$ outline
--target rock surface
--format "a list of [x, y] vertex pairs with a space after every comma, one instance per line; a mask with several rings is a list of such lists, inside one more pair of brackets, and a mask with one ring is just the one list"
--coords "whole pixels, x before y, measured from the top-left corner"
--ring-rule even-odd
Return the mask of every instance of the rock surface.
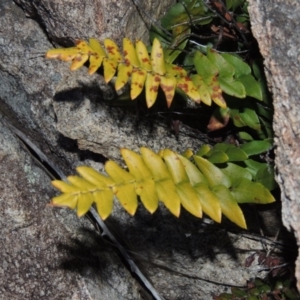
[[87, 39], [91, 37], [97, 38], [101, 40], [108, 37], [116, 41], [120, 44], [124, 36], [133, 39], [141, 39], [148, 42], [149, 15], [154, 22], [160, 14], [161, 16], [174, 0], [160, 1], [139, 1], [125, 0], [121, 1], [115, 0], [106, 0], [102, 1], [92, 0], [83, 1], [43, 0], [16, 0], [15, 2], [19, 4], [24, 10], [27, 16], [36, 19], [52, 41], [60, 44], [69, 42], [75, 39]]
[[[270, 89], [273, 93], [274, 105], [274, 123], [276, 154], [277, 180], [281, 188], [282, 208], [282, 218], [285, 226], [290, 230], [294, 231], [299, 246], [300, 243], [300, 202], [299, 198], [300, 188], [300, 116], [300, 107], [299, 103], [300, 93], [299, 87], [300, 83], [300, 33], [299, 29], [300, 7], [299, 1], [293, 0], [286, 1], [280, 0], [269, 1], [257, 0], [249, 0], [250, 5], [249, 8], [253, 33], [259, 44], [260, 50], [264, 58], [265, 71], [268, 81]], [[296, 264], [296, 274], [298, 281], [298, 290], [300, 290], [300, 256]]]
[[25, 147], [21, 145], [19, 140], [2, 124], [0, 128], [0, 159], [1, 167], [0, 180], [1, 184], [0, 203], [0, 226], [1, 230], [0, 247], [1, 260], [0, 269], [0, 299], [18, 300], [23, 299], [81, 299], [85, 300], [92, 299], [140, 299], [139, 286], [119, 259], [111, 253], [111, 249], [103, 240], [89, 234], [84, 230], [91, 230], [90, 223], [86, 219], [79, 220], [72, 214], [64, 210], [54, 210], [46, 205], [54, 193], [50, 185], [50, 179], [34, 160]]
[[[180, 144], [162, 124], [155, 125], [154, 129], [142, 123], [136, 131], [132, 123], [132, 117], [125, 114], [119, 109], [108, 107], [102, 100], [111, 98], [112, 91], [98, 74], [88, 78], [84, 69], [72, 74], [65, 63], [44, 60], [44, 51], [53, 47], [49, 41], [58, 44], [67, 44], [77, 38], [95, 37], [100, 39], [108, 36], [117, 40], [124, 36], [143, 35], [144, 29], [138, 34], [134, 28], [144, 28], [134, 16], [138, 15], [130, 1], [108, 1], [114, 8], [110, 16], [102, 2], [96, 1], [16, 1], [23, 9], [8, 0], [0, 1], [0, 114], [21, 130], [58, 166], [67, 174], [71, 174], [78, 164], [94, 164], [102, 157], [85, 152], [78, 149], [87, 150], [118, 160], [118, 147], [129, 147], [136, 150], [141, 144], [153, 148], [168, 147], [179, 150], [198, 145], [199, 140], [179, 136]], [[0, 185], [1, 219], [2, 245], [0, 252], [4, 259], [0, 270], [2, 279], [0, 285], [1, 299], [33, 299], [127, 299], [141, 299], [144, 290], [130, 274], [110, 247], [96, 235], [91, 233], [89, 222], [75, 218], [73, 212], [45, 207], [54, 192], [49, 186], [49, 179], [5, 126], [0, 122], [0, 145], [1, 178]], [[113, 215], [107, 222], [119, 239], [124, 241], [128, 249], [133, 251], [136, 259], [157, 290], [167, 299], [211, 299], [213, 293], [219, 293], [225, 289], [223, 283], [243, 285], [247, 279], [257, 274], [257, 267], [244, 268], [244, 260], [252, 253], [249, 249], [261, 249], [261, 243], [230, 233], [222, 226], [208, 225], [184, 213], [180, 219], [174, 218], [162, 208], [152, 216], [140, 208], [135, 218], [130, 218], [117, 204]], [[146, 1], [152, 7], [143, 11], [157, 11], [157, 5]], [[202, 279], [214, 280], [220, 283], [208, 283]], [[125, 4], [123, 14], [118, 6]], [[235, 253], [234, 249], [246, 250]], [[167, 5], [167, 1], [163, 1], [161, 5]], [[102, 168], [99, 162], [95, 167]]]

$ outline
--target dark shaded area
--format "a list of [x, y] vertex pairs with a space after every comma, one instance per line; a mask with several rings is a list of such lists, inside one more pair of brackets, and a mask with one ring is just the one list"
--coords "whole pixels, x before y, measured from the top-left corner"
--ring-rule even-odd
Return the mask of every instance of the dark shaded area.
[[23, 2], [19, 0], [14, 0], [13, 2], [22, 9], [25, 13], [27, 17], [29, 17], [35, 21], [39, 26], [42, 30], [45, 35], [53, 46], [59, 45], [62, 47], [69, 47], [74, 46], [74, 42], [75, 42], [73, 38], [65, 37], [57, 37], [47, 30], [47, 25], [45, 21], [39, 12], [40, 11], [44, 11], [45, 13], [53, 18], [55, 18], [51, 13], [51, 11], [40, 1], [32, 0], [34, 1], [27, 1]]
[[[117, 229], [114, 233], [121, 241], [126, 237], [125, 242], [130, 245], [134, 245], [134, 250], [140, 252], [147, 252], [152, 250], [156, 253], [160, 253], [166, 255], [171, 255], [174, 251], [184, 255], [187, 255], [195, 259], [199, 257], [206, 257], [213, 261], [216, 253], [222, 250], [234, 258], [237, 256], [226, 231], [223, 227], [217, 224], [205, 224], [202, 219], [199, 219], [182, 210], [180, 218], [175, 217], [165, 210], [165, 208], [161, 208], [152, 215], [147, 212], [140, 206], [135, 216], [127, 226], [123, 224], [115, 218], [109, 218], [107, 221], [108, 228]], [[144, 230], [148, 228], [152, 228], [152, 230]]]
[[[196, 218], [184, 211], [178, 219], [167, 213], [161, 208], [155, 213], [151, 215], [139, 208], [134, 218], [128, 220], [126, 224], [112, 217], [107, 220], [106, 224], [117, 239], [128, 252], [141, 269], [143, 273], [147, 276], [147, 264], [152, 264], [151, 252], [158, 254], [158, 258], [162, 258], [164, 262], [163, 266], [156, 265], [157, 268], [163, 268], [172, 274], [173, 253], [178, 253], [190, 257], [191, 261], [200, 258], [207, 259], [213, 261], [218, 253], [225, 253], [236, 259], [237, 253], [241, 250], [234, 247], [227, 233], [232, 232], [237, 233], [237, 239], [239, 234], [244, 234], [253, 235], [257, 240], [260, 236], [257, 231], [262, 228], [254, 228], [255, 233], [249, 224], [250, 230], [246, 231], [239, 228], [225, 219], [221, 224], [214, 224], [202, 219]], [[114, 253], [118, 254], [122, 263], [129, 267], [127, 261], [123, 258], [115, 247], [107, 240], [94, 231], [83, 228], [82, 230], [83, 236], [82, 240], [72, 240], [73, 247], [62, 244], [58, 244], [60, 249], [67, 252], [70, 258], [60, 262], [58, 267], [90, 276], [97, 276], [109, 278], [110, 274], [108, 273], [109, 265], [106, 258]], [[294, 267], [294, 262], [297, 255], [297, 245], [291, 233], [287, 233], [283, 227], [280, 237], [280, 254], [278, 254], [282, 262], [287, 264], [280, 274], [285, 278], [293, 273]], [[247, 211], [247, 207], [243, 206], [248, 224]], [[258, 219], [263, 220], [260, 215], [261, 211], [258, 211]], [[255, 251], [255, 249], [249, 249], [249, 253]], [[270, 207], [266, 207], [265, 210], [270, 210]], [[269, 279], [272, 283], [275, 279]], [[188, 271], [183, 268], [183, 272]], [[292, 277], [288, 277], [294, 282]], [[265, 226], [271, 225], [263, 224]]]
[[[151, 215], [140, 208], [134, 218], [125, 224], [114, 218], [110, 217], [106, 222], [107, 226], [120, 243], [138, 263], [140, 255], [147, 258], [151, 264], [151, 253], [157, 253], [172, 261], [172, 253], [178, 253], [189, 256], [192, 260], [201, 257], [214, 261], [217, 253], [226, 253], [236, 260], [236, 249], [234, 248], [226, 230], [222, 225], [214, 224], [206, 224], [200, 219], [195, 218], [186, 212], [182, 212], [181, 217], [177, 219], [170, 214], [167, 214], [159, 209], [155, 214]], [[111, 242], [100, 236], [95, 232], [83, 228], [84, 235], [82, 241], [73, 241], [75, 246], [71, 247], [61, 244], [59, 246], [70, 254], [71, 259], [66, 260], [60, 263], [60, 267], [69, 269], [73, 271], [82, 272], [95, 269], [96, 274], [105, 270], [105, 264], [99, 256], [110, 253], [113, 250], [118, 252], [116, 248], [112, 246]], [[127, 265], [127, 261], [123, 262]], [[168, 261], [164, 262], [168, 265]]]
[[180, 143], [179, 137], [183, 135], [198, 139], [206, 143], [214, 143], [215, 136], [220, 137], [224, 140], [232, 128], [226, 128], [216, 133], [209, 133], [207, 129], [207, 125], [212, 112], [215, 107], [210, 107], [201, 104], [199, 107], [189, 108], [186, 102], [179, 94], [175, 95], [174, 100], [170, 108], [167, 107], [164, 93], [159, 89], [158, 97], [155, 103], [151, 108], [147, 108], [144, 96], [144, 90], [133, 102], [128, 95], [118, 97], [111, 89], [110, 100], [102, 100], [107, 98], [107, 95], [103, 96], [103, 91], [95, 81], [90, 84], [80, 83], [80, 87], [75, 88], [58, 92], [53, 99], [58, 102], [69, 102], [73, 104], [71, 110], [75, 110], [79, 108], [85, 97], [89, 99], [96, 110], [105, 109], [106, 113], [110, 114], [112, 118], [122, 123], [129, 120], [134, 130], [137, 134], [146, 135], [155, 138], [155, 125], [159, 124], [168, 128], [170, 132], [170, 136], [175, 136]]
[[94, 231], [89, 230], [83, 227], [79, 233], [82, 234], [82, 240], [72, 239], [68, 244], [60, 243], [57, 245], [59, 251], [67, 252], [68, 259], [63, 260], [58, 264], [58, 268], [59, 268], [73, 272], [77, 272], [84, 276], [88, 275], [93, 276], [92, 274], [102, 277], [101, 276], [105, 275], [109, 263], [107, 259], [107, 255], [112, 252], [112, 246], [107, 243], [101, 236]]
[[[113, 98], [114, 96], [113, 91], [111, 95], [106, 95], [104, 96], [104, 92], [101, 89], [98, 83], [94, 81], [88, 84], [79, 81], [78, 84], [79, 86], [68, 90], [64, 90], [59, 92], [54, 95], [54, 101], [61, 102], [68, 101], [66, 102], [71, 102], [77, 105], [80, 105], [81, 103], [84, 99], [84, 97], [88, 97], [88, 98], [92, 103], [103, 102], [103, 101], [104, 97], [105, 99], [109, 98]], [[78, 106], [75, 106], [74, 108], [75, 110]]]
[[[141, 286], [139, 291], [142, 298], [151, 300], [152, 296], [148, 292], [147, 288], [145, 288], [143, 283], [135, 273], [132, 273], [128, 263], [113, 244], [108, 240], [95, 231], [83, 227], [80, 232], [82, 236], [81, 240], [76, 239], [72, 239], [71, 242], [58, 244], [58, 250], [67, 253], [68, 258], [58, 262], [57, 268], [80, 274], [81, 276], [93, 278], [96, 276], [104, 281], [109, 281], [114, 274], [111, 273], [111, 266], [112, 260], [115, 264], [117, 260], [111, 258], [114, 256], [119, 256], [120, 262], [125, 265], [134, 278], [138, 281]], [[138, 259], [134, 259], [136, 264], [139, 263]], [[141, 270], [145, 274], [145, 270]]]
[[104, 163], [108, 160], [103, 155], [87, 150], [80, 150], [78, 147], [77, 141], [64, 136], [61, 134], [59, 134], [58, 140], [57, 142], [60, 147], [65, 150], [72, 153], [77, 153], [78, 157], [80, 161], [83, 161], [87, 159], [93, 160], [93, 161], [101, 163]]

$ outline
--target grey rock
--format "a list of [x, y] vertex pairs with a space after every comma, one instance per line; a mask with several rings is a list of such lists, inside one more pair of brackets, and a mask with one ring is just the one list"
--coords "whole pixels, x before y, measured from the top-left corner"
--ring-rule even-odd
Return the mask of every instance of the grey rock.
[[[264, 58], [265, 71], [274, 101], [274, 123], [276, 154], [277, 180], [281, 188], [282, 208], [282, 217], [284, 225], [291, 231], [295, 233], [298, 245], [300, 241], [299, 235], [300, 231], [299, 216], [300, 218], [300, 202], [299, 198], [300, 188], [300, 141], [299, 137], [300, 133], [300, 116], [299, 112], [300, 108], [299, 103], [300, 92], [299, 88], [300, 80], [300, 33], [299, 29], [300, 7], [300, 2], [295, 0], [283, 1], [279, 0], [271, 1], [256, 1], [250, 0], [249, 12], [251, 17], [252, 31], [259, 44], [260, 50]], [[298, 257], [296, 264], [296, 274], [298, 281], [298, 290], [300, 290], [300, 257]]]
[[25, 11], [28, 16], [36, 19], [48, 34], [51, 40], [57, 43], [67, 42], [76, 39], [87, 39], [91, 37], [98, 38], [101, 40], [108, 37], [117, 41], [120, 45], [123, 37], [148, 41], [148, 31], [150, 24], [149, 17], [154, 21], [163, 14], [170, 4], [175, 3], [175, 0], [161, 1], [138, 1], [126, 0], [120, 1], [114, 0], [94, 1], [96, 0], [66, 2], [61, 0], [41, 0], [43, 1], [15, 0]]
[[139, 287], [129, 272], [115, 255], [110, 253], [111, 249], [102, 239], [89, 233], [92, 229], [89, 222], [85, 219], [78, 220], [75, 215], [65, 210], [55, 210], [48, 206], [50, 196], [55, 196], [50, 184], [50, 179], [34, 160], [27, 150], [13, 134], [0, 122], [0, 159], [1, 167], [0, 180], [1, 184], [0, 203], [0, 222], [1, 234], [0, 241], [1, 245], [0, 250], [1, 259], [0, 268], [0, 299], [9, 299], [13, 300], [26, 299], [126, 299], [139, 299]]
[[[170, 126], [167, 122], [163, 123], [153, 118], [138, 120], [136, 114], [136, 110], [130, 111], [111, 106], [111, 101], [102, 101], [98, 94], [92, 94], [91, 92], [96, 86], [96, 90], [100, 91], [99, 84], [97, 84], [102, 78], [97, 74], [89, 78], [86, 75], [86, 70], [82, 70], [69, 76], [59, 87], [56, 91], [56, 97], [54, 98], [53, 107], [57, 120], [56, 128], [62, 134], [67, 137], [77, 141], [79, 149], [86, 150], [101, 154], [111, 159], [120, 161], [120, 148], [128, 148], [134, 151], [139, 151], [140, 147], [145, 146], [150, 148], [155, 151], [166, 148], [170, 148], [181, 153], [188, 148], [197, 150], [201, 142], [198, 137], [191, 138], [188, 134], [188, 129], [182, 125], [177, 139], [171, 131]], [[90, 93], [85, 94], [83, 90], [89, 90], [90, 85]], [[109, 91], [106, 86], [107, 96], [109, 98]], [[100, 90], [104, 91], [104, 87]]]

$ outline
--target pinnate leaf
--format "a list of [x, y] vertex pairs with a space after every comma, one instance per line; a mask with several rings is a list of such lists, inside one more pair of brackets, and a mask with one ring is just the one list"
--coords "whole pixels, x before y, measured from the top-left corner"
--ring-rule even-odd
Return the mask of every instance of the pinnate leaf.
[[199, 183], [193, 186], [199, 197], [203, 211], [211, 218], [215, 221], [219, 223], [221, 222], [222, 213], [222, 209], [218, 198], [210, 189], [207, 185], [203, 183]]
[[89, 210], [94, 201], [93, 195], [90, 193], [81, 193], [78, 195], [77, 204], [77, 216], [80, 217], [86, 214]]
[[[191, 149], [188, 156], [194, 160], [195, 164], [185, 157], [176, 153], [169, 149], [162, 150], [157, 154], [143, 146], [140, 150], [141, 155], [127, 149], [121, 149], [121, 153], [128, 168], [128, 172], [112, 161], [108, 161], [105, 165], [106, 176], [89, 167], [83, 166], [78, 167], [77, 171], [82, 176], [68, 176], [68, 183], [56, 180], [52, 182], [53, 186], [60, 190], [62, 194], [53, 198], [51, 202], [51, 206], [64, 206], [77, 210], [77, 215], [82, 216], [90, 209], [91, 205], [95, 203], [99, 214], [104, 221], [111, 213], [113, 208], [113, 196], [117, 198], [128, 213], [134, 215], [138, 206], [138, 196], [146, 209], [151, 213], [155, 212], [158, 207], [158, 200], [162, 201], [168, 210], [177, 217], [180, 215], [181, 205], [190, 213], [197, 217], [202, 218], [202, 210], [216, 222], [221, 222], [222, 213], [242, 228], [246, 227], [244, 217], [237, 203], [270, 203], [275, 200], [268, 189], [258, 182], [252, 182], [252, 173], [245, 168], [228, 162], [221, 164], [222, 169], [205, 158], [196, 155], [192, 156]], [[233, 152], [232, 156], [240, 156], [242, 152], [234, 153], [232, 145], [217, 144], [214, 148], [203, 146], [198, 152], [210, 157], [221, 153], [225, 157], [227, 152]], [[259, 164], [254, 171], [257, 181], [265, 174], [263, 169], [259, 170], [265, 164]], [[267, 186], [272, 181], [268, 179]], [[251, 161], [246, 158], [245, 163]]]
[[128, 184], [119, 185], [115, 185], [112, 189], [114, 194], [117, 197], [121, 204], [128, 213], [133, 216], [135, 213], [138, 206], [137, 195], [135, 191], [135, 188], [134, 183], [126, 183]]
[[271, 191], [277, 187], [278, 186], [275, 180], [274, 167], [270, 165], [266, 164], [265, 164], [260, 168], [259, 168], [254, 179], [255, 181], [260, 183], [269, 190]]
[[242, 149], [235, 146], [231, 144], [219, 143], [215, 145], [213, 149], [216, 150], [220, 150], [225, 152], [228, 157], [228, 161], [245, 161], [248, 157], [248, 156]]
[[152, 107], [156, 100], [160, 83], [161, 80], [159, 75], [155, 74], [154, 76], [152, 73], [147, 73], [146, 81], [145, 85], [146, 93], [146, 100], [147, 106], [148, 108]]
[[246, 74], [248, 75], [243, 75], [239, 77], [238, 76], [238, 81], [242, 83], [245, 89], [246, 95], [254, 98], [259, 100], [263, 100], [263, 96], [261, 87], [258, 81], [256, 81], [254, 77], [250, 74]]
[[214, 149], [209, 153], [207, 155], [207, 160], [214, 164], [218, 164], [227, 162], [229, 159], [229, 158], [225, 152], [218, 150]]
[[244, 85], [240, 82], [239, 81], [235, 81], [233, 77], [221, 77], [221, 75], [218, 79], [218, 81], [220, 85], [221, 90], [225, 92], [226, 94], [239, 98], [244, 98], [246, 97], [246, 93]]
[[118, 73], [117, 78], [115, 83], [115, 87], [116, 91], [117, 91], [124, 87], [125, 85], [129, 80], [132, 73], [133, 68], [132, 65], [128, 65], [123, 63], [120, 63], [118, 66]]
[[249, 156], [263, 153], [271, 149], [273, 145], [273, 143], [271, 139], [265, 139], [267, 140], [259, 141], [252, 141], [241, 145], [241, 149]]
[[229, 63], [218, 53], [214, 50], [210, 48], [210, 49], [207, 50], [207, 57], [210, 62], [215, 65], [215, 66], [218, 70], [218, 73], [220, 77], [224, 77], [228, 78], [233, 77], [235, 71], [233, 66]]
[[80, 188], [79, 188], [75, 186], [70, 184], [63, 181], [57, 180], [53, 180], [51, 183], [54, 187], [60, 190], [61, 192], [66, 193], [75, 193], [80, 191]]
[[[104, 47], [95, 39], [89, 39], [89, 43], [81, 40], [76, 42], [76, 46], [65, 49], [51, 49], [46, 54], [46, 58], [57, 58], [66, 61], [72, 61], [71, 70], [79, 69], [89, 59], [89, 74], [93, 74], [103, 64], [104, 78], [107, 83], [117, 74], [115, 87], [118, 92], [131, 78], [131, 90], [130, 95], [131, 99], [135, 99], [140, 95], [145, 85], [147, 107], [151, 107], [156, 101], [159, 85], [165, 93], [168, 107], [170, 107], [177, 87], [198, 104], [201, 100], [207, 105], [211, 105], [212, 101], [222, 108], [227, 108], [222, 92], [242, 98], [246, 94], [259, 99], [260, 87], [252, 75], [248, 74], [248, 69], [242, 61], [235, 57], [228, 55], [221, 55], [212, 49], [208, 49], [207, 57], [198, 51], [195, 52], [193, 61], [198, 74], [188, 76], [186, 71], [181, 67], [171, 64], [186, 45], [185, 36], [190, 27], [185, 25], [173, 27], [174, 35], [173, 45], [177, 50], [170, 49], [166, 51], [167, 59], [165, 60], [164, 50], [158, 37], [154, 37], [150, 58], [146, 45], [141, 41], [137, 41], [135, 45], [127, 38], [123, 38], [123, 56], [114, 40], [104, 39]], [[192, 6], [192, 11], [203, 10], [203, 6]], [[243, 86], [247, 86], [247, 92]], [[240, 80], [236, 80], [237, 75]]]
[[98, 172], [94, 169], [90, 167], [84, 166], [80, 166], [76, 168], [77, 172], [86, 180], [95, 186], [102, 187], [108, 187], [114, 185], [115, 182], [111, 178], [104, 175]]
[[203, 217], [202, 216], [202, 208], [199, 195], [189, 182], [181, 182], [177, 184], [176, 185], [176, 190], [180, 198], [182, 206], [190, 213], [195, 216], [199, 218]]
[[199, 95], [201, 101], [205, 103], [206, 105], [211, 106], [212, 101], [209, 87], [203, 79], [202, 77], [197, 74], [195, 74], [191, 76], [191, 78], [195, 86], [198, 91]]
[[234, 75], [237, 77], [241, 77], [239, 76], [251, 74], [251, 70], [250, 66], [246, 63], [240, 58], [236, 56], [226, 53], [222, 53], [221, 55], [229, 64], [233, 66], [235, 70]]
[[183, 182], [189, 182], [188, 176], [185, 170], [184, 166], [176, 153], [175, 153], [169, 149], [165, 149], [163, 152], [163, 158], [172, 177], [175, 184]]
[[75, 47], [71, 47], [69, 48], [62, 48], [52, 49], [48, 50], [46, 54], [46, 58], [55, 58], [59, 59], [63, 61], [72, 61], [78, 54], [78, 49]]
[[131, 65], [131, 66], [136, 68], [140, 66], [140, 64], [135, 48], [133, 44], [128, 38], [124, 38], [123, 41], [123, 48], [125, 64], [127, 65]]
[[247, 227], [245, 219], [243, 213], [241, 209], [238, 205], [237, 202], [230, 192], [226, 186], [222, 185], [218, 185], [213, 187], [212, 191], [218, 198], [220, 202], [221, 208], [224, 215], [231, 221], [242, 228], [246, 229]]
[[157, 210], [158, 206], [159, 199], [157, 193], [155, 183], [153, 179], [149, 178], [150, 179], [145, 179], [142, 181], [137, 181], [135, 185], [135, 189], [137, 194], [140, 198], [142, 202], [145, 207], [150, 213], [154, 213]]
[[97, 39], [90, 38], [89, 41], [90, 46], [93, 51], [93, 52], [90, 56], [89, 63], [90, 61], [89, 72], [90, 75], [97, 71], [97, 70], [102, 64], [103, 60], [106, 56], [106, 53], [102, 47], [100, 43]]
[[194, 57], [194, 63], [197, 73], [198, 74], [202, 77], [205, 78], [211, 76], [216, 76], [219, 72], [217, 67], [214, 63], [209, 60], [207, 56], [198, 51], [196, 51]]
[[133, 100], [140, 95], [139, 94], [142, 92], [147, 76], [147, 72], [145, 70], [141, 69], [134, 69], [132, 73], [131, 85], [131, 89], [130, 94], [132, 100]]
[[167, 103], [167, 106], [170, 107], [172, 103], [173, 98], [174, 98], [177, 81], [175, 77], [171, 76], [162, 76], [160, 79], [160, 86], [162, 89], [165, 95]]
[[231, 183], [229, 177], [223, 173], [220, 169], [213, 164], [207, 160], [199, 156], [194, 155], [194, 159], [196, 164], [206, 178], [210, 187], [213, 187], [217, 185], [223, 185], [227, 187], [231, 187]]
[[261, 184], [257, 182], [254, 182], [246, 178], [240, 178], [240, 180], [238, 181], [232, 186], [231, 191], [232, 194], [238, 203], [247, 203], [266, 204], [274, 202], [275, 200], [274, 198], [268, 189]]
[[221, 169], [223, 173], [227, 175], [230, 179], [233, 186], [237, 181], [238, 183], [241, 178], [245, 178], [251, 180], [252, 180], [252, 176], [250, 172], [247, 169], [235, 164], [228, 162], [226, 165], [226, 167]]
[[201, 146], [196, 155], [198, 156], [202, 156], [201, 157], [205, 155], [209, 152], [210, 152], [212, 148], [211, 147], [210, 145], [206, 144], [205, 144]]
[[225, 127], [228, 124], [230, 115], [229, 111], [231, 110], [227, 107], [226, 108], [218, 107], [213, 112], [213, 113], [210, 118], [208, 123], [207, 128], [209, 131], [213, 131], [218, 130]]
[[177, 87], [179, 88], [187, 95], [193, 100], [198, 103], [201, 101], [199, 92], [193, 82], [191, 78], [187, 76], [188, 77], [181, 77], [177, 79]]
[[137, 55], [140, 65], [141, 68], [149, 72], [152, 71], [151, 61], [149, 56], [147, 48], [143, 42], [139, 40], [136, 43], [136, 51]]
[[83, 54], [79, 55], [76, 55], [72, 62], [71, 67], [70, 65], [70, 70], [74, 71], [75, 70], [79, 69], [81, 67], [86, 63], [89, 58], [89, 55], [87, 54]]
[[164, 57], [163, 49], [158, 39], [155, 38], [152, 45], [151, 58], [151, 63], [153, 72], [156, 73], [160, 75], [165, 75], [166, 71]]
[[216, 104], [222, 108], [226, 108], [227, 106], [222, 94], [222, 89], [221, 91], [220, 85], [217, 78], [218, 77], [212, 76], [205, 78], [205, 83], [207, 84], [211, 98]]
[[188, 177], [190, 183], [194, 186], [198, 184], [203, 183], [207, 185], [208, 182], [204, 175], [200, 172], [199, 171], [195, 164], [194, 164], [188, 159], [181, 155], [178, 155], [179, 158], [184, 167]]
[[120, 151], [123, 158], [126, 164], [129, 169], [130, 173], [131, 174], [138, 180], [142, 180], [147, 179], [152, 177], [152, 175], [150, 171], [146, 165], [145, 164], [141, 156], [133, 151], [123, 148]]
[[65, 193], [67, 194], [62, 194], [53, 198], [50, 204], [50, 205], [54, 206], [67, 207], [71, 209], [75, 209], [77, 206], [78, 195], [77, 194], [69, 193]]
[[152, 178], [152, 174], [148, 168], [145, 164], [141, 156], [134, 152], [130, 150], [122, 148], [121, 151], [122, 156], [130, 172], [136, 179], [135, 190], [138, 196], [140, 196], [142, 202], [147, 210], [152, 213], [157, 209], [158, 205], [158, 198], [155, 187], [155, 184]]

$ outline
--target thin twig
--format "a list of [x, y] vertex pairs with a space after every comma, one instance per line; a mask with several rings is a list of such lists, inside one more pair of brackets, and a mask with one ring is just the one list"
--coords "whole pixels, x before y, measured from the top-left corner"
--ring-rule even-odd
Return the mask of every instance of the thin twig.
[[[223, 53], [236, 54], [241, 54], [249, 52], [249, 50], [233, 51], [234, 52], [225, 51], [221, 51], [217, 49], [215, 49], [213, 50], [219, 53]], [[200, 46], [204, 48], [208, 48], [208, 46], [206, 45], [201, 44], [193, 40], [189, 40], [189, 42], [194, 44], [198, 46]]]
[[[214, 16], [210, 16], [206, 17], [197, 17], [193, 18], [189, 21], [184, 21], [180, 23], [177, 23], [169, 27], [172, 29], [175, 28], [179, 26], [186, 25], [190, 25], [191, 22], [195, 22], [205, 20], [207, 20], [213, 17]], [[195, 26], [194, 24], [193, 26]]]
[[139, 278], [144, 284], [149, 291], [156, 300], [163, 300], [163, 299], [158, 293], [149, 281], [143, 274], [125, 249], [116, 239], [112, 234], [104, 222], [99, 216], [95, 209], [91, 207], [90, 212], [99, 226], [100, 226], [104, 234], [105, 235], [112, 241], [127, 262], [129, 266], [131, 271], [136, 274]]
[[[215, 9], [214, 9], [208, 4], [204, 1], [203, 0], [204, 5], [212, 12], [216, 14], [219, 18], [231, 28], [233, 25], [234, 27], [234, 29], [239, 33], [243, 40], [245, 44], [247, 44], [249, 43], [247, 39], [240, 29], [239, 28], [236, 23], [235, 19], [233, 17], [231, 21], [229, 21], [224, 17]], [[225, 9], [227, 13], [228, 11], [224, 5], [223, 3], [224, 10]]]
[[2, 122], [20, 139], [24, 142], [26, 146], [27, 146], [37, 155], [40, 160], [42, 164], [46, 163], [59, 175], [61, 179], [66, 181], [67, 179], [63, 172], [35, 145], [23, 132], [18, 129], [10, 122], [9, 122], [7, 118], [3, 117]]
[[141, 16], [143, 15], [147, 17], [151, 24], [155, 24], [155, 26], [156, 26], [166, 34], [166, 35], [171, 37], [172, 36], [170, 32], [160, 25], [159, 22], [155, 21], [151, 16], [152, 15], [148, 14], [145, 10], [140, 9], [139, 5], [136, 0], [132, 0], [133, 4], [134, 4], [138, 11]]
[[138, 255], [142, 261], [152, 265], [153, 266], [158, 268], [163, 269], [171, 273], [174, 273], [181, 276], [192, 279], [197, 280], [203, 281], [211, 284], [225, 286], [229, 287], [246, 288], [246, 285], [237, 285], [224, 282], [220, 282], [208, 279], [197, 275], [193, 273], [189, 270], [182, 268], [176, 268], [172, 267], [172, 268], [168, 266], [162, 262], [156, 259], [150, 261], [144, 258], [139, 254], [135, 253], [135, 255]]

